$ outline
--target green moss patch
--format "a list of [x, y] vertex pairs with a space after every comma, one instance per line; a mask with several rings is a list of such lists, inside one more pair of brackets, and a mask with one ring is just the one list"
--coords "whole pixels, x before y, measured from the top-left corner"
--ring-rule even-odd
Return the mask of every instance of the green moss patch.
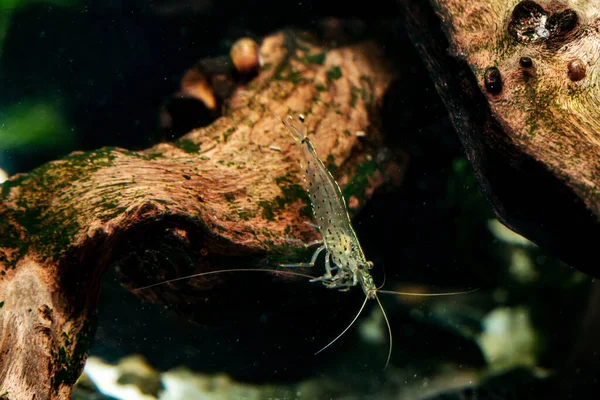
[[197, 154], [200, 150], [200, 145], [187, 138], [181, 138], [172, 143], [174, 144], [173, 145], [187, 153], [193, 154]]
[[365, 192], [369, 184], [369, 178], [373, 176], [377, 170], [381, 170], [379, 164], [373, 160], [356, 165], [355, 170], [355, 175], [351, 181], [346, 186], [343, 190], [343, 194], [347, 202], [352, 195], [360, 199], [364, 198]]
[[316, 54], [312, 54], [305, 57], [300, 61], [302, 61], [306, 63], [316, 64], [320, 65], [324, 64], [326, 58], [326, 54], [324, 53], [320, 53]]
[[308, 194], [302, 186], [296, 183], [291, 179], [291, 175], [288, 173], [287, 175], [276, 178], [275, 181], [283, 194], [277, 196], [271, 201], [259, 201], [258, 205], [263, 209], [261, 214], [264, 219], [271, 221], [275, 220], [276, 213], [280, 210], [285, 208], [289, 204], [299, 201], [303, 202], [306, 206], [303, 208], [302, 213], [306, 213], [305, 208], [310, 214], [310, 202]]
[[342, 77], [343, 75], [341, 70], [339, 66], [335, 66], [326, 71], [326, 75], [328, 79], [332, 80], [336, 80]]

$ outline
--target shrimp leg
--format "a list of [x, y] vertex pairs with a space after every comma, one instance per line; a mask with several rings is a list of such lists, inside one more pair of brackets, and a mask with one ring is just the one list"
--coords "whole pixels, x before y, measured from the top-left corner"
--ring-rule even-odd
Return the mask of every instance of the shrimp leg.
[[314, 228], [315, 230], [320, 231], [321, 231], [321, 227], [318, 225], [305, 221], [304, 220], [304, 224], [308, 225]]
[[323, 244], [323, 239], [315, 240], [306, 243], [299, 239], [293, 238], [283, 238], [284, 241], [301, 244], [304, 248], [308, 248], [318, 244], [321, 245]]
[[327, 278], [331, 278], [332, 276], [331, 270], [332, 271], [330, 264], [330, 257], [331, 255], [329, 251], [326, 252], [325, 263], [326, 273], [324, 277]]
[[278, 266], [288, 268], [309, 267], [313, 267], [319, 254], [327, 247], [325, 245], [321, 245], [314, 253], [309, 263], [303, 263], [285, 264], [281, 264]]

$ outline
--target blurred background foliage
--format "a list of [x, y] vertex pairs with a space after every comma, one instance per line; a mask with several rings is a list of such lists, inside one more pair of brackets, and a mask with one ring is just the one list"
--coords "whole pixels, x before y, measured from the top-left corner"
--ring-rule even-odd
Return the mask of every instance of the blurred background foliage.
[[69, 128], [62, 112], [59, 101], [39, 101], [31, 100], [0, 110], [0, 150], [22, 150], [32, 146], [41, 149], [61, 149], [70, 146], [76, 139], [75, 133]]

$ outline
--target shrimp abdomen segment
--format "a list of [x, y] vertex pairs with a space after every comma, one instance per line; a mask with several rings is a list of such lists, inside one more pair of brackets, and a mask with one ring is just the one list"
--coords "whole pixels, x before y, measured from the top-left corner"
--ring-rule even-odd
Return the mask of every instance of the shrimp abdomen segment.
[[306, 164], [305, 171], [307, 184], [315, 221], [324, 234], [328, 228], [346, 228], [350, 226], [349, 218], [346, 209], [344, 198], [339, 187], [329, 172], [317, 156], [311, 142], [307, 141], [302, 147]]

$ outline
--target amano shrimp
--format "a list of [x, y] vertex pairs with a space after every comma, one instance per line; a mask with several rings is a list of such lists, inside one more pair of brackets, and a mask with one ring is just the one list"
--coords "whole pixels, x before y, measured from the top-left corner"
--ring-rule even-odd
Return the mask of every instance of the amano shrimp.
[[314, 147], [307, 135], [307, 129], [304, 124], [305, 118], [302, 114], [296, 113], [288, 116], [283, 122], [288, 131], [300, 144], [302, 153], [306, 164], [303, 168], [316, 226], [322, 234], [322, 240], [314, 243], [320, 245], [314, 253], [310, 263], [288, 264], [280, 265], [284, 267], [298, 267], [306, 265], [313, 266], [320, 253], [325, 249], [325, 274], [310, 281], [321, 281], [327, 288], [345, 290], [353, 286], [360, 285], [365, 295], [365, 299], [359, 311], [347, 328], [328, 344], [316, 353], [317, 354], [324, 350], [345, 334], [359, 317], [369, 299], [375, 299], [381, 310], [388, 329], [389, 339], [389, 347], [386, 368], [389, 363], [392, 352], [392, 334], [390, 324], [382, 304], [377, 295], [377, 292], [403, 295], [426, 296], [435, 296], [468, 293], [469, 292], [445, 293], [404, 293], [377, 289], [369, 270], [373, 267], [373, 263], [367, 260], [365, 256], [357, 236], [352, 226], [343, 195], [336, 181], [318, 156]]
[[[390, 339], [390, 345], [386, 367], [391, 356], [391, 328], [384, 309], [377, 295], [378, 290], [369, 271], [373, 267], [373, 263], [367, 260], [351, 223], [344, 198], [338, 184], [318, 156], [314, 147], [307, 135], [307, 129], [304, 124], [305, 118], [302, 114], [296, 113], [288, 116], [283, 122], [289, 133], [300, 143], [301, 149], [306, 165], [304, 165], [304, 175], [316, 225], [322, 234], [322, 240], [316, 243], [321, 245], [313, 254], [311, 261], [308, 265], [313, 266], [320, 253], [325, 249], [325, 274], [310, 281], [321, 281], [327, 288], [334, 289], [347, 290], [351, 287], [359, 284], [365, 293], [365, 300], [355, 318], [343, 332], [326, 346], [320, 350], [317, 354], [332, 344], [344, 334], [358, 318], [369, 299], [374, 299], [378, 302], [387, 325]], [[284, 267], [306, 266], [305, 262], [297, 264], [283, 264]]]
[[[322, 234], [322, 240], [315, 242], [321, 245], [315, 252], [309, 265], [313, 265], [319, 254], [325, 249], [325, 274], [316, 280], [323, 282], [326, 287], [347, 290], [351, 287], [360, 284], [366, 295], [370, 296], [375, 287], [368, 270], [373, 267], [373, 262], [367, 261], [352, 225], [347, 210], [346, 203], [338, 184], [318, 156], [312, 143], [306, 135], [306, 128], [303, 114], [295, 114], [287, 117], [284, 123], [287, 129], [294, 138], [299, 141], [306, 164], [304, 168], [304, 176], [311, 202], [316, 226]], [[304, 266], [301, 264], [286, 264], [282, 266]], [[330, 267], [332, 261], [335, 267]]]

